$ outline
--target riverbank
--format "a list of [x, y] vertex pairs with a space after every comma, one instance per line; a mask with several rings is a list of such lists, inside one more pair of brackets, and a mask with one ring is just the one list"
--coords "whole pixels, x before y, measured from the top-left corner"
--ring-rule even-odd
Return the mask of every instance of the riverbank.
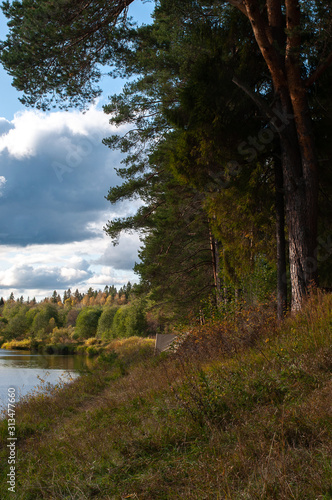
[[[331, 463], [332, 449], [331, 407], [332, 393], [331, 371], [332, 347], [332, 296], [316, 296], [302, 313], [278, 326], [269, 310], [252, 311], [241, 317], [239, 322], [230, 324], [213, 322], [201, 328], [193, 328], [176, 354], [153, 356], [153, 349], [137, 345], [141, 339], [117, 345], [117, 353], [101, 356], [99, 365], [90, 373], [47, 395], [38, 395], [23, 402], [17, 407], [16, 424], [17, 441], [16, 488], [15, 499], [120, 499], [126, 498], [153, 499], [240, 499], [245, 498], [314, 500], [318, 498], [327, 500], [332, 497]], [[2, 440], [0, 497], [5, 500], [12, 497], [6, 486], [7, 460], [8, 451], [5, 445], [8, 429], [6, 421], [0, 427]]]
[[[115, 339], [112, 341], [104, 341], [95, 338], [91, 338], [84, 341], [77, 341], [73, 340], [69, 342], [59, 343], [49, 343], [44, 340], [38, 340], [29, 338], [22, 340], [14, 339], [8, 342], [4, 342], [0, 347], [7, 350], [18, 350], [36, 352], [42, 354], [73, 355], [86, 355], [91, 357], [100, 355], [102, 353], [106, 355], [116, 351], [120, 345], [129, 345], [133, 342], [136, 342], [137, 337], [132, 337], [129, 339]], [[149, 346], [155, 345], [155, 339], [143, 339], [142, 344]]]

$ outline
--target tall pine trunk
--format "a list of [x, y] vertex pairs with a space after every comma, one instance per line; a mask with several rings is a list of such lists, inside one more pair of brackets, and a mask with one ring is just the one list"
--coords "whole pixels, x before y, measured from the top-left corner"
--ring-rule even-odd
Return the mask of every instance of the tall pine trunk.
[[286, 218], [288, 230], [290, 275], [292, 296], [291, 309], [295, 311], [300, 309], [304, 298], [310, 288], [311, 285], [317, 282], [317, 264], [316, 248], [317, 222], [317, 206], [313, 199], [317, 193], [314, 193], [315, 187], [312, 183], [307, 183], [302, 172], [297, 173], [302, 159], [295, 144], [290, 142], [288, 137], [283, 137], [281, 141], [283, 152], [283, 167], [285, 198]]
[[277, 100], [280, 106], [279, 112], [274, 121], [274, 125], [279, 135], [282, 149], [286, 218], [288, 230], [290, 275], [292, 292], [291, 303], [292, 312], [301, 309], [304, 299], [312, 284], [317, 283], [317, 257], [316, 253], [318, 196], [318, 176], [317, 161], [314, 150], [314, 142], [305, 83], [302, 77], [301, 48], [301, 8], [298, 0], [285, 0], [283, 9], [281, 0], [266, 0], [266, 9], [262, 9], [259, 0], [231, 0], [230, 3], [236, 6], [248, 17], [256, 40], [271, 76]]
[[277, 313], [278, 319], [282, 319], [286, 313], [287, 307], [287, 281], [286, 277], [287, 273], [286, 256], [285, 220], [284, 199], [284, 187], [283, 178], [282, 159], [276, 158], [274, 163], [275, 177], [275, 199], [276, 221], [276, 231], [277, 253]]
[[216, 306], [219, 307], [221, 303], [221, 290], [220, 269], [220, 265], [219, 246], [218, 242], [212, 233], [210, 223], [209, 226], [209, 235], [210, 241], [211, 257], [213, 274], [214, 282], [215, 294]]

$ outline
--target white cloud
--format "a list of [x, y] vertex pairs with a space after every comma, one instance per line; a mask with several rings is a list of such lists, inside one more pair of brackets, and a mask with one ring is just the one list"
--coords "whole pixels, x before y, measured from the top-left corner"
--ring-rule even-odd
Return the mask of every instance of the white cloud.
[[7, 297], [12, 290], [16, 296], [21, 295], [42, 298], [56, 290], [60, 293], [69, 287], [84, 292], [91, 286], [97, 289], [113, 284], [118, 287], [129, 281], [138, 281], [132, 270], [140, 243], [137, 235], [123, 235], [118, 246], [114, 247], [102, 229], [109, 219], [124, 217], [136, 211], [140, 201], [118, 203], [115, 207], [105, 200], [109, 187], [121, 183], [115, 172], [122, 159], [120, 153], [112, 151], [102, 144], [102, 139], [122, 130], [109, 126], [109, 118], [100, 110], [93, 108], [84, 115], [76, 111], [45, 114], [26, 110], [16, 115], [11, 122], [0, 118], [0, 191], [1, 211], [7, 215], [1, 221], [0, 236], [0, 296]]
[[4, 188], [6, 183], [7, 182], [5, 177], [4, 176], [0, 176], [0, 197], [3, 196], [4, 192]]
[[2, 117], [0, 117], [0, 136], [6, 133], [11, 129], [14, 128], [14, 125], [6, 119]]
[[102, 139], [116, 132], [121, 133], [124, 129], [109, 126], [109, 117], [100, 110], [93, 108], [85, 114], [76, 111], [45, 114], [34, 111], [25, 111], [16, 115], [12, 122], [4, 121], [5, 131], [0, 138], [0, 197], [3, 193], [4, 181], [6, 181], [6, 196], [1, 197], [2, 209], [7, 214], [0, 230], [0, 243], [6, 244], [23, 245], [38, 243], [64, 243], [94, 238], [104, 225], [109, 217], [104, 214], [112, 208], [113, 213], [122, 215], [124, 203], [113, 208], [105, 199], [109, 188], [121, 182], [114, 169], [120, 166], [122, 155], [117, 151], [112, 151], [102, 144]]
[[87, 271], [71, 268], [65, 267], [60, 270], [60, 274], [64, 281], [68, 283], [78, 283], [85, 279], [89, 278], [89, 274]]
[[[134, 236], [124, 235], [118, 246], [114, 247], [107, 236], [103, 235], [91, 240], [69, 243], [61, 245], [32, 245], [25, 247], [0, 246], [0, 296], [7, 298], [12, 290], [16, 296], [31, 297], [35, 296], [38, 300], [51, 295], [54, 289], [61, 294], [68, 288], [74, 289], [78, 288], [81, 292], [86, 292], [91, 285], [95, 289], [102, 289], [107, 285], [114, 285], [118, 288], [129, 281], [136, 282], [138, 277], [132, 272], [132, 266], [137, 257], [138, 240]], [[108, 256], [107, 263], [102, 265], [103, 255]], [[126, 251], [131, 245], [131, 252]], [[122, 269], [118, 264], [122, 261]]]
[[114, 285], [118, 288], [128, 283], [129, 280], [132, 283], [137, 282], [137, 277], [133, 271], [116, 271], [111, 268], [104, 267], [100, 274], [96, 274], [87, 280], [87, 285], [94, 288], [98, 288], [103, 289], [107, 285]]
[[108, 245], [104, 251], [101, 256], [96, 262], [97, 263], [102, 265], [111, 266], [115, 269], [124, 269], [122, 270], [132, 269], [136, 261], [138, 261], [137, 251], [142, 244], [139, 239], [139, 235], [136, 233], [132, 234], [125, 234], [121, 235], [120, 242], [119, 246]]
[[[60, 111], [46, 114], [42, 112], [27, 110], [17, 113], [11, 123], [5, 120], [11, 128], [4, 133], [0, 138], [0, 152], [7, 150], [10, 156], [19, 159], [37, 155], [48, 140], [50, 135], [59, 137], [59, 141], [62, 146], [66, 148], [66, 140], [67, 136], [79, 136], [88, 137], [92, 143], [100, 140], [99, 134], [111, 129], [108, 116], [101, 110], [93, 107], [84, 114], [77, 111], [66, 112]], [[112, 127], [113, 131], [116, 127]]]

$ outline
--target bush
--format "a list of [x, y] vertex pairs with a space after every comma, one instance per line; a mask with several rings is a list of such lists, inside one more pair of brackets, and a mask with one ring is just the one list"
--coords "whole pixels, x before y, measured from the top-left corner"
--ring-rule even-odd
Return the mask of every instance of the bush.
[[4, 343], [1, 347], [2, 349], [13, 350], [32, 350], [35, 346], [35, 342], [29, 338], [30, 339], [25, 339], [20, 341], [18, 340], [13, 340], [9, 342]]
[[62, 326], [59, 321], [58, 310], [56, 306], [52, 304], [47, 303], [43, 304], [38, 308], [39, 310], [35, 316], [32, 323], [32, 331], [36, 333], [37, 332], [43, 331], [44, 335], [52, 332], [54, 327], [58, 326]]
[[50, 337], [50, 341], [53, 343], [67, 343], [73, 340], [72, 339], [72, 338], [74, 330], [72, 326], [68, 326], [67, 328], [61, 328], [55, 327]]
[[78, 337], [85, 339], [96, 336], [98, 324], [99, 319], [102, 313], [102, 309], [98, 307], [99, 308], [92, 307], [88, 307], [81, 310], [77, 318], [75, 332]]
[[146, 336], [147, 334], [148, 327], [144, 310], [144, 306], [142, 302], [133, 302], [132, 304], [120, 308], [116, 313], [113, 320], [112, 329], [113, 338], [126, 338], [136, 336]]
[[15, 337], [21, 337], [25, 335], [28, 331], [30, 325], [26, 316], [26, 311], [22, 309], [17, 315], [10, 317], [7, 324], [3, 330], [4, 337], [9, 340]]
[[97, 331], [97, 336], [105, 340], [109, 340], [114, 337], [112, 328], [113, 322], [114, 317], [119, 309], [119, 307], [113, 306], [115, 307], [104, 308], [104, 309], [99, 319]]
[[119, 308], [114, 317], [112, 326], [112, 330], [113, 338], [122, 338], [127, 336], [126, 333], [127, 333], [126, 326], [126, 318], [128, 314], [128, 306], [124, 306], [124, 307]]

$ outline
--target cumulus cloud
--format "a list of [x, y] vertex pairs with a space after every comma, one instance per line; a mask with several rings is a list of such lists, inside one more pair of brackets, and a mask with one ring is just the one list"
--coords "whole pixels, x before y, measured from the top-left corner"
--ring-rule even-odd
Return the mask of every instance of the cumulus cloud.
[[7, 297], [12, 290], [16, 296], [36, 296], [37, 300], [49, 295], [55, 290], [61, 293], [68, 288], [77, 289], [84, 293], [91, 286], [95, 289], [103, 289], [105, 285], [121, 286], [129, 281], [136, 282], [138, 277], [132, 271], [140, 244], [138, 235], [123, 235], [118, 246], [114, 247], [102, 228], [111, 218], [128, 216], [136, 211], [140, 202], [123, 202], [114, 206], [105, 200], [109, 187], [121, 183], [115, 172], [122, 158], [119, 153], [111, 151], [102, 144], [102, 139], [116, 133], [125, 132], [109, 125], [107, 115], [94, 107], [84, 115], [76, 111], [45, 114], [34, 111], [25, 111], [16, 115], [11, 122], [0, 118], [0, 203], [2, 216], [0, 224], [0, 296]]
[[[76, 111], [45, 114], [34, 111], [25, 111], [16, 115], [12, 122], [0, 121], [0, 131], [4, 130], [0, 140], [0, 194], [4, 193], [4, 182], [6, 181], [5, 196], [1, 196], [1, 207], [6, 216], [0, 223], [0, 239], [1, 244], [27, 245], [35, 243], [62, 243], [85, 240], [96, 236], [93, 226], [112, 206], [105, 200], [109, 187], [120, 183], [114, 169], [120, 166], [121, 156], [118, 152], [112, 152], [102, 144], [102, 139], [116, 132], [122, 132], [109, 125], [107, 116], [100, 110], [93, 108], [85, 114]], [[101, 228], [105, 223], [107, 219], [102, 221]]]
[[26, 157], [35, 156], [48, 149], [51, 146], [54, 151], [57, 142], [66, 146], [66, 138], [70, 142], [70, 138], [74, 137], [79, 138], [86, 137], [92, 142], [99, 139], [100, 132], [104, 133], [106, 129], [110, 129], [107, 115], [93, 106], [87, 113], [83, 114], [77, 111], [65, 112], [60, 111], [47, 114], [42, 112], [27, 110], [16, 114], [11, 123], [4, 119], [0, 119], [0, 134], [2, 132], [0, 139], [0, 151], [7, 151], [9, 155], [17, 159], [22, 159]]
[[0, 176], [0, 197], [3, 196], [4, 187], [6, 183], [7, 182], [5, 177], [4, 176]]
[[13, 129], [15, 127], [14, 124], [13, 124], [6, 119], [2, 117], [0, 117], [0, 136], [9, 132], [9, 130]]
[[87, 271], [64, 267], [63, 268], [55, 267], [48, 267], [42, 266], [34, 267], [27, 264], [12, 266], [10, 269], [0, 273], [0, 281], [3, 288], [26, 289], [37, 289], [62, 288], [79, 284], [83, 281], [91, 277], [92, 273]]
[[102, 255], [96, 262], [97, 263], [106, 266], [110, 266], [115, 269], [120, 269], [125, 270], [132, 269], [135, 263], [138, 259], [138, 250], [141, 244], [139, 238], [138, 234], [125, 234], [121, 236], [121, 246], [117, 246], [109, 245], [106, 249]]
[[[60, 293], [69, 288], [74, 289], [78, 288], [81, 292], [86, 292], [90, 286], [97, 290], [102, 289], [107, 285], [121, 286], [129, 281], [136, 282], [138, 277], [132, 272], [132, 266], [137, 257], [138, 239], [129, 235], [124, 235], [118, 246], [114, 247], [107, 236], [101, 235], [91, 240], [62, 244], [46, 244], [40, 245], [36, 244], [25, 247], [0, 246], [0, 296], [7, 297], [12, 290], [15, 296], [36, 296], [37, 300], [51, 295], [54, 289]], [[128, 251], [129, 246], [133, 247], [132, 252]]]
[[137, 281], [136, 275], [131, 271], [124, 271], [116, 272], [113, 268], [104, 267], [99, 274], [95, 274], [87, 281], [87, 285], [93, 288], [98, 288], [103, 289], [107, 285], [114, 285], [118, 288], [121, 287], [129, 282], [133, 283]]

